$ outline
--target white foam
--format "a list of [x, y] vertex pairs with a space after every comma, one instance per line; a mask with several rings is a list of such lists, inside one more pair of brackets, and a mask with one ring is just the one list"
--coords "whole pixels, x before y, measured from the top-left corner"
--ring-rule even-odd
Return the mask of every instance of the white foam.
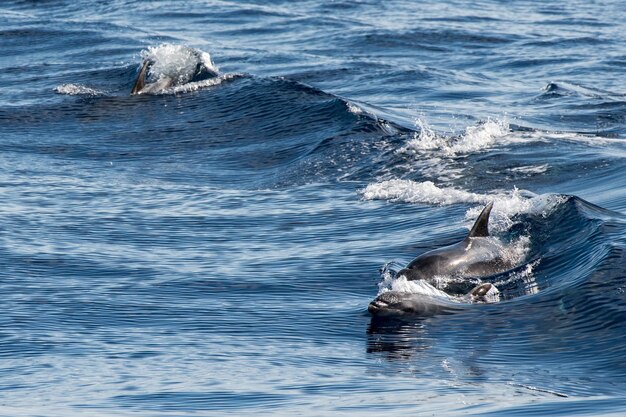
[[448, 187], [438, 187], [432, 181], [418, 182], [408, 180], [392, 179], [369, 185], [361, 191], [363, 198], [370, 200], [388, 200], [396, 202], [423, 203], [442, 205], [447, 205], [464, 202], [469, 203], [487, 203], [489, 200], [489, 196], [474, 193], [459, 189]]
[[[379, 285], [379, 290], [377, 296], [387, 292], [394, 292], [406, 294], [417, 294], [440, 299], [452, 302], [485, 302], [490, 303], [499, 302], [501, 298], [501, 293], [494, 284], [484, 296], [479, 298], [471, 296], [470, 294], [456, 296], [450, 295], [430, 284], [424, 280], [407, 280], [404, 274], [394, 279], [388, 274]], [[440, 279], [441, 277], [434, 277]]]
[[346, 101], [346, 106], [348, 111], [353, 114], [358, 115], [363, 113], [363, 111], [361, 108], [354, 104], [350, 102]]
[[213, 63], [209, 54], [184, 45], [162, 44], [162, 45], [151, 47], [141, 52], [142, 58], [151, 60], [154, 63], [150, 67], [148, 75], [152, 82], [167, 78], [174, 80], [175, 84], [182, 85], [188, 83], [193, 77], [195, 73], [197, 65], [200, 63], [210, 70], [218, 74], [218, 69]]
[[418, 119], [414, 122], [418, 131], [414, 135], [413, 139], [409, 140], [404, 147], [400, 148], [398, 152], [405, 153], [415, 153], [416, 151], [443, 148], [446, 144], [446, 140], [442, 137], [437, 135], [430, 127], [424, 119]]
[[106, 94], [104, 92], [99, 90], [88, 87], [82, 85], [74, 84], [64, 84], [54, 88], [54, 91], [59, 94], [72, 95], [90, 95], [94, 96]]
[[507, 119], [497, 120], [489, 119], [474, 126], [470, 126], [466, 127], [465, 132], [459, 136], [447, 137], [439, 135], [432, 130], [424, 120], [418, 119], [416, 122], [416, 126], [420, 131], [397, 152], [413, 154], [428, 151], [436, 150], [443, 156], [455, 156], [461, 154], [467, 154], [486, 149], [493, 146], [502, 138], [506, 137], [511, 131]]
[[377, 285], [379, 285], [378, 295], [389, 291], [414, 294], [418, 294], [447, 299], [453, 299], [453, 297], [429, 284], [429, 283], [423, 280], [407, 280], [405, 276], [402, 275], [396, 278], [392, 277], [390, 273], [386, 272], [383, 276], [383, 281]]

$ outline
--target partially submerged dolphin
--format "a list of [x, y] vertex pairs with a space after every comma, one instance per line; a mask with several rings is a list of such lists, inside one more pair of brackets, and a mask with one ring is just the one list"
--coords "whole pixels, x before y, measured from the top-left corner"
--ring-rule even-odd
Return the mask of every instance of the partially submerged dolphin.
[[482, 211], [466, 238], [455, 244], [426, 252], [416, 258], [396, 274], [396, 278], [403, 276], [409, 281], [424, 280], [434, 287], [439, 287], [438, 280], [441, 276], [451, 279], [442, 289], [446, 294], [464, 296], [456, 300], [419, 294], [390, 291], [381, 294], [369, 305], [368, 310], [373, 314], [396, 311], [400, 312], [422, 314], [459, 309], [458, 301], [479, 302], [489, 301], [490, 297], [496, 296], [500, 293], [495, 286], [489, 283], [481, 283], [479, 278], [497, 274], [512, 268], [515, 262], [506, 257], [501, 245], [489, 235], [488, 225], [493, 203], [489, 203]]
[[417, 257], [404, 268], [398, 272], [396, 276], [404, 275], [407, 280], [425, 280], [433, 285], [435, 277], [473, 277], [478, 278], [493, 275], [509, 269], [515, 265], [506, 257], [502, 247], [495, 239], [489, 237], [488, 225], [493, 203], [489, 203], [482, 211], [466, 238], [460, 242], [452, 245], [429, 251]]
[[144, 59], [139, 73], [131, 91], [130, 95], [147, 94], [158, 94], [169, 88], [193, 82], [205, 80], [205, 79], [217, 77], [219, 74], [214, 68], [210, 68], [199, 59], [193, 72], [183, 76], [174, 74], [160, 74], [160, 76], [151, 78], [149, 73], [151, 67], [156, 63], [150, 59]]

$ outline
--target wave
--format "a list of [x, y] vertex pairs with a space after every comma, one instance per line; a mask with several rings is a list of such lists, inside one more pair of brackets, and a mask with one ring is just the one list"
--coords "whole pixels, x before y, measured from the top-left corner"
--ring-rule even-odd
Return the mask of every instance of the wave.
[[[538, 142], [550, 144], [556, 141], [572, 141], [601, 148], [608, 139], [578, 134], [540, 131], [513, 125], [505, 118], [483, 120], [465, 127], [459, 134], [442, 134], [431, 128], [424, 118], [416, 120], [414, 127], [406, 127], [405, 115], [350, 100], [283, 77], [261, 77], [245, 74], [227, 73], [197, 78], [198, 65], [213, 73], [219, 72], [209, 53], [183, 45], [163, 44], [144, 49], [139, 56], [154, 62], [148, 76], [153, 80], [165, 78], [177, 79], [176, 84], [158, 92], [164, 96], [177, 97], [191, 93], [182, 100], [165, 104], [176, 107], [163, 113], [162, 103], [144, 98], [129, 98], [128, 93], [136, 75], [137, 64], [111, 69], [104, 68], [99, 75], [103, 80], [118, 79], [118, 88], [89, 86], [85, 83], [66, 83], [55, 88], [55, 92], [88, 100], [85, 113], [90, 120], [99, 119], [107, 128], [116, 126], [116, 118], [146, 122], [155, 130], [150, 136], [158, 138], [160, 129], [180, 132], [177, 151], [182, 156], [191, 151], [195, 160], [204, 158], [222, 168], [219, 176], [222, 180], [229, 177], [246, 187], [271, 188], [303, 184], [342, 181], [368, 182], [377, 179], [363, 191], [364, 198], [436, 204], [448, 204], [458, 201], [482, 203], [493, 197], [484, 191], [504, 188], [503, 178], [514, 185], [517, 178], [525, 183], [561, 168], [554, 163], [521, 164], [511, 161], [508, 165], [498, 161], [489, 167], [489, 160], [474, 164], [484, 154], [484, 158], [513, 146], [524, 147]], [[64, 105], [57, 110], [40, 112], [50, 117], [64, 111]], [[215, 139], [212, 143], [206, 140], [207, 134]], [[159, 111], [163, 117], [150, 117]], [[104, 103], [111, 100], [110, 110]], [[512, 194], [504, 190], [496, 194]]]
[[[321, 90], [283, 77], [257, 77], [252, 75], [223, 73], [215, 77], [197, 80], [189, 77], [200, 62], [216, 70], [207, 54], [193, 49], [163, 45], [143, 51], [145, 59], [155, 60], [152, 77], [174, 77], [187, 82], [162, 90], [159, 99], [147, 96], [129, 96], [130, 86], [136, 76], [137, 64], [113, 69], [104, 69], [96, 74], [104, 80], [119, 79], [117, 88], [97, 88], [86, 84], [66, 83], [56, 87], [55, 92], [73, 98], [53, 104], [46, 103], [12, 111], [6, 125], [10, 129], [17, 129], [27, 120], [33, 133], [57, 123], [68, 131], [67, 140], [83, 144], [63, 151], [68, 155], [79, 158], [114, 160], [128, 154], [141, 154], [144, 160], [150, 160], [153, 171], [169, 172], [174, 163], [178, 168], [178, 175], [190, 175], [220, 184], [230, 182], [246, 188], [277, 188], [303, 184], [355, 179], [374, 169], [372, 162], [389, 143], [409, 131], [375, 115], [358, 104]], [[84, 137], [97, 136], [101, 131], [119, 132], [108, 146], [104, 147], [97, 143], [82, 143]], [[41, 145], [33, 152], [57, 152], [58, 148]], [[0, 120], [5, 118], [0, 108]]]

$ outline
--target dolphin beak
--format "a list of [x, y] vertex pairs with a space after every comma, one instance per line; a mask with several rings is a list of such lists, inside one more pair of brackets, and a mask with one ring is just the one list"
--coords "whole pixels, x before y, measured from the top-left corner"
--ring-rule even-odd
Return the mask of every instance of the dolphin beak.
[[133, 87], [130, 94], [133, 95], [141, 94], [141, 90], [145, 87], [145, 83], [147, 70], [151, 63], [148, 59], [144, 59], [141, 70], [140, 71]]

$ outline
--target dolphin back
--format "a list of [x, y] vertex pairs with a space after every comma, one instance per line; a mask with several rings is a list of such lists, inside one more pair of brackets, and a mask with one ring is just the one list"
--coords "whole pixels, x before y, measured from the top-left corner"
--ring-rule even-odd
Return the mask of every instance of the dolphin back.
[[488, 226], [490, 214], [493, 206], [493, 202], [490, 202], [483, 210], [477, 219], [471, 230], [468, 235], [468, 238], [481, 237], [488, 237], [489, 235]]

